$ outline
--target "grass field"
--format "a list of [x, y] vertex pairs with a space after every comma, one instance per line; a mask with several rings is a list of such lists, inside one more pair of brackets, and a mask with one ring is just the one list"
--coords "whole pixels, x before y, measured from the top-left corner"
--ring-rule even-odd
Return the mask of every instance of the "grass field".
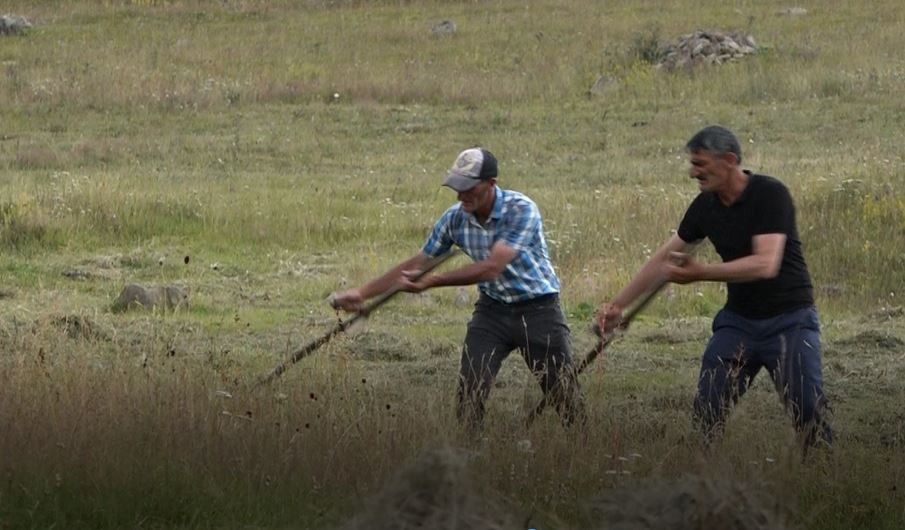
[[[601, 506], [615, 495], [695, 477], [769, 498], [762, 502], [791, 528], [905, 528], [905, 313], [901, 299], [905, 273], [905, 5], [894, 0], [804, 2], [805, 16], [778, 15], [789, 4], [773, 1], [327, 1], [6, 1], [0, 11], [24, 15], [36, 23], [28, 34], [0, 38], [0, 528], [332, 528], [370, 516], [398, 470], [423, 453], [443, 447], [468, 454], [453, 484], [477, 512], [492, 510], [511, 528], [610, 528]], [[684, 142], [710, 122], [729, 126], [743, 140], [744, 166], [781, 178], [792, 191], [824, 328], [824, 376], [840, 437], [834, 449], [800, 463], [791, 426], [764, 375], [732, 416], [727, 437], [713, 454], [704, 455], [689, 421], [699, 357], [725, 293], [720, 284], [671, 287], [582, 379], [592, 418], [586, 433], [565, 431], [550, 414], [527, 432], [519, 421], [541, 395], [516, 354], [507, 362], [491, 398], [486, 439], [478, 445], [462, 440], [452, 414], [459, 349], [471, 308], [457, 303], [453, 288], [400, 298], [291, 369], [275, 384], [253, 391], [246, 384], [334, 325], [337, 317], [324, 300], [330, 292], [365, 281], [418, 250], [435, 218], [456, 198], [439, 184], [458, 151], [481, 143], [500, 158], [500, 185], [528, 193], [541, 207], [576, 351], [582, 355], [594, 341], [587, 328], [594, 308], [617, 291], [675, 227], [698, 187], [688, 179]], [[722, 66], [671, 73], [655, 70], [643, 58], [654, 40], [670, 40], [698, 29], [742, 29], [758, 40], [758, 53]], [[175, 312], [110, 312], [110, 305], [126, 283], [183, 285], [191, 303]], [[453, 36], [433, 35], [430, 27], [446, 18], [457, 23]], [[729, 487], [704, 506], [737, 506]], [[600, 74], [616, 80], [603, 93], [588, 93]], [[697, 529], [721, 526], [703, 516]]]

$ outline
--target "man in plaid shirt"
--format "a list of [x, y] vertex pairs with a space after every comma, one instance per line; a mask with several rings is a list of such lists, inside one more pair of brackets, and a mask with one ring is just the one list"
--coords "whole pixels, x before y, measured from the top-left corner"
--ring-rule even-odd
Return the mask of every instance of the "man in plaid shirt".
[[[491, 152], [481, 148], [471, 148], [460, 153], [443, 184], [456, 191], [459, 202], [446, 210], [436, 223], [421, 251], [363, 286], [335, 294], [334, 304], [348, 311], [359, 310], [365, 301], [397, 285], [403, 290], [417, 293], [434, 287], [478, 284], [480, 295], [467, 329], [460, 365], [457, 416], [470, 429], [479, 429], [483, 422], [486, 399], [503, 361], [513, 349], [518, 349], [565, 424], [584, 420], [584, 407], [571, 357], [570, 334], [559, 301], [559, 281], [551, 264], [538, 208], [533, 201], [521, 193], [497, 187], [497, 161]], [[473, 263], [448, 272], [426, 274], [416, 280], [416, 274], [430, 258], [445, 254], [455, 244], [473, 259]]]

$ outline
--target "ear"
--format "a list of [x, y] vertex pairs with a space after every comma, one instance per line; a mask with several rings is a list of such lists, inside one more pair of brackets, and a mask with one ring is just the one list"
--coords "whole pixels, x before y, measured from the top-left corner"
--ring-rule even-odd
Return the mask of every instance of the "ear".
[[734, 153], [731, 152], [727, 152], [722, 154], [720, 158], [724, 161], [731, 166], [736, 166], [739, 162], [738, 156]]

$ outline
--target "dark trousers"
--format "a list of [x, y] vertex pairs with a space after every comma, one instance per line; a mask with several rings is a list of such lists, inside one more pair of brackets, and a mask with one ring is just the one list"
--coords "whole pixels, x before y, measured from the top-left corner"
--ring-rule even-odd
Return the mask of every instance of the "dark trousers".
[[461, 360], [457, 409], [457, 416], [470, 430], [482, 426], [485, 410], [485, 402], [505, 358], [515, 349], [519, 350], [528, 366], [535, 375], [543, 392], [555, 407], [565, 424], [584, 419], [584, 406], [571, 357], [570, 332], [561, 309], [558, 294], [545, 295], [529, 301], [510, 304], [502, 303], [482, 294], [477, 302], [467, 329]]
[[773, 380], [782, 402], [792, 416], [796, 429], [802, 434], [805, 445], [811, 445], [821, 438], [828, 443], [832, 442], [833, 433], [826, 416], [827, 400], [822, 389], [821, 346], [819, 321], [816, 310], [811, 307], [788, 312], [772, 318], [756, 320], [746, 318], [723, 308], [713, 321], [713, 334], [704, 353], [694, 408], [696, 421], [709, 439], [721, 432], [729, 409], [745, 392], [761, 368], [766, 368]]

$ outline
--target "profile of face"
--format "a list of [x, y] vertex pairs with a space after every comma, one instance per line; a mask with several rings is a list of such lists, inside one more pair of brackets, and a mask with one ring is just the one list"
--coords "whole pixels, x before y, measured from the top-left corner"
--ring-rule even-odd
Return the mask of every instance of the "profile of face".
[[462, 209], [466, 212], [472, 214], [476, 213], [485, 215], [489, 214], [492, 208], [495, 195], [494, 188], [496, 179], [488, 179], [480, 182], [469, 190], [465, 191], [457, 192], [457, 197], [461, 204]]
[[698, 180], [700, 191], [715, 191], [721, 188], [729, 179], [738, 162], [734, 153], [715, 153], [705, 150], [697, 150], [689, 153], [689, 177]]

